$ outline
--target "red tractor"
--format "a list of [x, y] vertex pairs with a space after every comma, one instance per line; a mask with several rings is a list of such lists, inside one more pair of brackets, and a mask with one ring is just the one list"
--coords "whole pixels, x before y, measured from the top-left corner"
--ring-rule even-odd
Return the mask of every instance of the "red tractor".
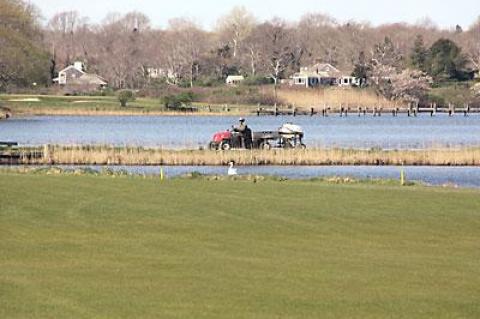
[[282, 148], [286, 149], [291, 148], [296, 148], [303, 149], [307, 147], [302, 141], [304, 134], [302, 129], [300, 126], [287, 123], [276, 131], [269, 131], [253, 132], [249, 131], [250, 136], [244, 137], [239, 133], [230, 131], [230, 130], [215, 133], [212, 140], [209, 145], [210, 150], [250, 149], [261, 149], [268, 150], [272, 148]]
[[209, 148], [213, 150], [227, 150], [231, 149], [234, 144], [233, 141], [234, 141], [233, 136], [234, 133], [228, 130], [227, 131], [215, 133], [212, 140], [209, 145]]

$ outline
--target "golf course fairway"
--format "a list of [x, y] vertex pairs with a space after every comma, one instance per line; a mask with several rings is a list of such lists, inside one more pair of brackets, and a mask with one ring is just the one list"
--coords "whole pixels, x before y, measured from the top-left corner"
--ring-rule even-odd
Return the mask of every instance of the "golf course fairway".
[[213, 181], [190, 179], [166, 180], [125, 177], [47, 175], [0, 173], [0, 318], [336, 318], [480, 318], [480, 191], [361, 183], [349, 185], [310, 181]]

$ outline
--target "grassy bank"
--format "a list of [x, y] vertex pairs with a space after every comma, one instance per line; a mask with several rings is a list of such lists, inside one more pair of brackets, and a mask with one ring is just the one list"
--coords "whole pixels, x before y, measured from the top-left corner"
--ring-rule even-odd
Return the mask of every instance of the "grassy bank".
[[[156, 148], [129, 147], [89, 146], [49, 146], [44, 148], [20, 150], [20, 163], [27, 164], [61, 164], [140, 165], [224, 165], [231, 161], [235, 162], [239, 165], [419, 165], [442, 166], [480, 166], [480, 148], [454, 148], [414, 150], [389, 150], [373, 149], [369, 150], [351, 149], [322, 149], [288, 150], [217, 151], [203, 150], [172, 150]], [[37, 153], [38, 157], [29, 157], [33, 153]]]
[[[42, 95], [0, 95], [0, 104], [10, 109], [14, 116], [35, 115], [81, 115], [85, 116], [100, 115], [166, 115], [191, 114], [191, 112], [186, 112], [181, 110], [175, 111], [170, 109], [166, 109], [159, 98], [137, 98], [134, 102], [130, 102], [127, 107], [121, 107], [116, 96], [97, 97], [99, 96], [64, 96]], [[244, 104], [226, 106], [217, 104], [199, 103], [193, 103], [197, 110], [194, 114], [238, 114], [251, 113], [255, 111], [257, 107], [252, 105], [242, 105]]]
[[[130, 102], [127, 107], [122, 107], [115, 96], [66, 96], [44, 95], [0, 95], [0, 106], [6, 107], [11, 110], [14, 116], [31, 115], [152, 115], [179, 114], [189, 114], [181, 111], [176, 112], [166, 109], [162, 101], [162, 96], [154, 97], [138, 97], [135, 102]], [[255, 113], [259, 105], [264, 108], [269, 109], [273, 108], [274, 100], [272, 96], [274, 87], [268, 86], [253, 87], [249, 86], [240, 86], [238, 87], [196, 88], [191, 90], [179, 89], [170, 93], [174, 94], [192, 92], [194, 100], [193, 106], [198, 110], [193, 114], [217, 114], [221, 115], [230, 114], [248, 114]], [[296, 108], [307, 111], [313, 108], [318, 111], [329, 106], [333, 112], [341, 107], [397, 107], [401, 108], [403, 105], [391, 102], [374, 94], [370, 89], [346, 89], [338, 88], [304, 89], [283, 87], [279, 89], [278, 104], [280, 109], [284, 110]]]
[[54, 176], [5, 174], [0, 175], [0, 252], [0, 317], [5, 318], [371, 318], [476, 318], [480, 316], [480, 263], [479, 236], [480, 204], [478, 191], [463, 191], [432, 188], [361, 185], [330, 185], [322, 183], [299, 181], [277, 182], [178, 180], [167, 181], [87, 176]]

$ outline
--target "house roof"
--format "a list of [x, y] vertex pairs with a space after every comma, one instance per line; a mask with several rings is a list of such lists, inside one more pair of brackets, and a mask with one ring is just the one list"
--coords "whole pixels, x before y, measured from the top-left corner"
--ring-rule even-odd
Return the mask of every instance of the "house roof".
[[107, 81], [103, 78], [95, 74], [85, 73], [80, 77], [75, 79], [71, 79], [68, 84], [87, 85], [108, 85]]
[[303, 71], [301, 72], [296, 73], [292, 76], [295, 78], [317, 77], [326, 78], [336, 78], [337, 76], [338, 75], [333, 75], [327, 72], [315, 72]]
[[326, 73], [330, 76], [339, 76], [343, 73], [340, 73], [342, 72], [332, 65], [328, 63], [318, 63], [311, 66], [301, 68], [300, 73], [315, 73], [317, 74]]
[[240, 75], [229, 75], [227, 78], [227, 80], [244, 80], [244, 76]]
[[65, 68], [58, 72], [61, 73], [59, 72], [64, 72], [68, 70], [73, 68], [74, 69], [82, 73], [86, 73], [84, 71], [77, 68], [73, 65], [71, 65]]

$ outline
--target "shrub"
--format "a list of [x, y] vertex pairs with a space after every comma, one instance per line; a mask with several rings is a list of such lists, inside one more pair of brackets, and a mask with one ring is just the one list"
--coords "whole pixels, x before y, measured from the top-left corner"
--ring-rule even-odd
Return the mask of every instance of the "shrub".
[[179, 108], [183, 105], [189, 104], [193, 102], [195, 98], [195, 94], [193, 92], [189, 91], [190, 92], [183, 92], [176, 95], [168, 95], [162, 98], [162, 102], [165, 106], [167, 108]]
[[195, 86], [204, 87], [216, 87], [224, 84], [224, 81], [215, 77], [207, 77], [196, 80], [194, 83]]
[[135, 93], [131, 90], [122, 90], [117, 93], [117, 95], [118, 99], [122, 107], [126, 107], [128, 102], [135, 101]]
[[243, 82], [244, 85], [255, 86], [260, 85], [273, 84], [273, 80], [271, 78], [263, 76], [250, 76], [252, 77], [247, 77]]

